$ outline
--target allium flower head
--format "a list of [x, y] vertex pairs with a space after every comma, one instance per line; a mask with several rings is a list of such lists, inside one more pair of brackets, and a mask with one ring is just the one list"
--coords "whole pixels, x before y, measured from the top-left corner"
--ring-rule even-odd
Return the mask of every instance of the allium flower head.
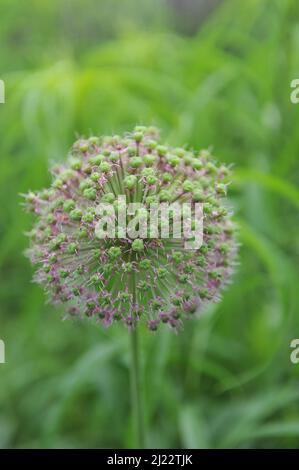
[[[50, 189], [26, 195], [26, 207], [36, 215], [36, 223], [30, 234], [31, 245], [28, 254], [32, 262], [38, 266], [35, 280], [45, 286], [52, 302], [63, 304], [69, 315], [93, 317], [107, 326], [118, 320], [133, 328], [138, 320], [145, 322], [151, 330], [155, 330], [162, 322], [176, 329], [187, 319], [202, 311], [207, 303], [219, 300], [221, 290], [229, 281], [233, 268], [237, 248], [231, 215], [225, 204], [226, 191], [230, 172], [226, 166], [217, 164], [208, 151], [197, 152], [162, 144], [156, 129], [139, 126], [131, 133], [120, 136], [80, 139], [73, 146], [65, 164], [56, 164], [52, 169], [53, 181]], [[189, 203], [192, 212], [198, 202], [203, 206], [203, 243], [199, 248], [185, 249], [186, 236], [165, 238], [160, 235], [165, 220], [159, 215], [157, 236], [151, 237], [147, 228], [145, 235], [134, 238], [119, 230], [120, 196], [125, 197], [127, 203], [142, 203], [138, 220], [148, 220], [151, 208], [160, 203], [175, 203], [180, 206]], [[114, 223], [115, 233], [114, 237], [99, 236], [99, 223], [105, 219], [98, 209], [101, 203], [110, 204], [114, 210], [107, 223]], [[132, 219], [132, 215], [126, 214], [126, 224]]]

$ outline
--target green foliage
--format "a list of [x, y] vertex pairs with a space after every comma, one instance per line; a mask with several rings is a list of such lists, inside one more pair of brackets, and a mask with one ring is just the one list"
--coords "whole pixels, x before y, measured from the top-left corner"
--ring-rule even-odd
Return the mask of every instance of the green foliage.
[[[297, 447], [299, 435], [298, 385], [299, 367], [290, 363], [290, 341], [299, 336], [298, 255], [299, 250], [298, 221], [299, 193], [298, 189], [299, 107], [290, 103], [290, 81], [299, 74], [298, 6], [296, 0], [226, 0], [193, 37], [181, 37], [171, 29], [171, 16], [162, 2], [154, 8], [151, 1], [102, 2], [75, 0], [72, 12], [67, 9], [68, 2], [30, 0], [24, 3], [5, 0], [2, 6], [0, 35], [2, 72], [6, 85], [6, 103], [0, 106], [0, 191], [1, 337], [6, 343], [6, 365], [0, 365], [0, 447], [125, 447], [133, 445], [131, 416], [129, 412], [129, 342], [121, 328], [106, 331], [89, 324], [60, 321], [60, 312], [46, 304], [40, 288], [30, 283], [32, 271], [22, 253], [27, 243], [23, 233], [31, 226], [30, 216], [21, 211], [19, 193], [40, 189], [48, 184], [47, 162], [64, 158], [76, 134], [83, 135], [121, 133], [137, 124], [158, 125], [171, 145], [187, 143], [196, 148], [212, 147], [218, 159], [235, 165], [235, 179], [229, 189], [240, 226], [241, 255], [237, 272], [221, 303], [211, 309], [200, 319], [189, 323], [182, 334], [177, 336], [165, 329], [151, 335], [145, 331], [143, 337], [143, 356], [148, 434], [148, 445], [160, 447]], [[33, 25], [28, 31], [26, 17]]]

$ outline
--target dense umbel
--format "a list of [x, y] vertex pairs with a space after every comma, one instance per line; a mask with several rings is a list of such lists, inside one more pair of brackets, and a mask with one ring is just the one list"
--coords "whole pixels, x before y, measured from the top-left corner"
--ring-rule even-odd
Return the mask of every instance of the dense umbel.
[[[65, 164], [59, 164], [52, 167], [53, 181], [50, 189], [26, 195], [26, 207], [36, 215], [36, 224], [29, 234], [31, 245], [28, 254], [32, 262], [38, 266], [35, 279], [45, 287], [53, 303], [63, 304], [67, 312], [73, 316], [93, 317], [107, 326], [116, 321], [120, 321], [133, 328], [139, 320], [145, 322], [151, 330], [156, 330], [160, 323], [165, 323], [178, 330], [184, 319], [192, 318], [195, 313], [202, 311], [207, 303], [219, 300], [221, 290], [228, 281], [233, 270], [236, 251], [235, 232], [230, 213], [223, 203], [230, 172], [226, 166], [217, 164], [207, 150], [198, 152], [161, 144], [157, 129], [139, 126], [123, 136], [99, 137], [78, 140], [73, 146]], [[125, 195], [127, 202], [142, 202], [148, 213], [151, 203], [162, 202], [191, 203], [192, 208], [198, 203], [203, 203], [203, 245], [198, 249], [186, 250], [184, 238], [156, 238], [132, 239], [127, 236], [123, 238], [98, 238], [95, 228], [100, 217], [96, 209], [99, 203], [106, 202], [114, 205], [117, 223], [118, 195]], [[148, 217], [144, 209], [141, 217]]]

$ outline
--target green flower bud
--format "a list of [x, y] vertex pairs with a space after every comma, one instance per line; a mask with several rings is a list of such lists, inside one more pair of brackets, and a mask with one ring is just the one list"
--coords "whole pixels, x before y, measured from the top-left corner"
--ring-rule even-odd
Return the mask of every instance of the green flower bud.
[[83, 191], [87, 188], [93, 187], [94, 186], [92, 180], [90, 179], [86, 179], [82, 181], [79, 186], [80, 190]]
[[93, 165], [99, 166], [105, 159], [105, 155], [101, 154], [99, 154], [94, 156], [93, 156], [89, 158], [89, 162]]
[[227, 190], [226, 185], [224, 184], [219, 184], [216, 186], [216, 190], [218, 194], [222, 196], [226, 196]]
[[120, 301], [126, 302], [129, 301], [130, 297], [130, 294], [127, 292], [121, 292], [120, 291], [119, 296]]
[[158, 268], [157, 271], [157, 276], [162, 279], [164, 279], [167, 275], [168, 272], [166, 268]]
[[89, 147], [88, 141], [82, 141], [78, 143], [78, 148], [81, 152], [85, 152], [88, 151]]
[[192, 191], [194, 187], [193, 183], [189, 180], [185, 180], [183, 183], [182, 187], [183, 187], [184, 192], [192, 192]]
[[146, 179], [147, 184], [152, 185], [156, 184], [157, 182], [157, 178], [155, 176], [151, 175], [149, 176], [147, 176]]
[[148, 289], [148, 285], [146, 281], [140, 281], [137, 285], [137, 289], [142, 291], [146, 291]]
[[56, 219], [55, 218], [53, 214], [48, 214], [46, 219], [47, 221], [47, 223], [52, 224], [54, 223]]
[[88, 237], [88, 233], [86, 229], [86, 228], [81, 227], [78, 232], [78, 237], [79, 239], [83, 239]]
[[60, 178], [58, 178], [54, 180], [53, 185], [54, 188], [61, 189], [63, 185], [64, 184], [62, 179]]
[[99, 175], [101, 174], [97, 172], [93, 172], [90, 176], [90, 178], [93, 182], [97, 182], [99, 179], [101, 175]]
[[135, 132], [139, 132], [143, 133], [146, 132], [147, 128], [146, 126], [139, 125], [135, 126], [134, 131]]
[[211, 173], [215, 173], [217, 172], [217, 168], [212, 162], [208, 162], [206, 166], [206, 169]]
[[193, 192], [192, 196], [194, 201], [197, 202], [203, 202], [205, 199], [204, 193], [201, 190], [195, 189]]
[[66, 248], [66, 250], [68, 254], [72, 254], [76, 253], [77, 247], [75, 243], [69, 243]]
[[219, 248], [222, 253], [225, 254], [229, 253], [230, 249], [230, 246], [226, 243], [222, 243]]
[[168, 160], [169, 164], [173, 167], [174, 167], [178, 166], [180, 162], [180, 158], [174, 155], [173, 155], [168, 158]]
[[155, 170], [152, 168], [144, 168], [141, 173], [141, 175], [146, 177], [149, 176], [155, 176]]
[[121, 256], [121, 251], [120, 247], [116, 247], [112, 246], [108, 251], [108, 255], [110, 259], [115, 260]]
[[182, 284], [186, 284], [188, 282], [189, 276], [186, 274], [182, 274], [178, 276], [178, 281]]
[[137, 181], [137, 177], [134, 175], [129, 175], [131, 176], [127, 176], [124, 180], [124, 184], [125, 188], [129, 189], [133, 189], [135, 186]]
[[204, 256], [199, 256], [196, 261], [197, 265], [201, 267], [203, 267], [205, 264], [205, 260]]
[[126, 262], [128, 263], [124, 263], [122, 266], [123, 271], [127, 273], [131, 273], [133, 270], [133, 264], [130, 262]]
[[203, 244], [200, 248], [201, 255], [202, 254], [204, 255], [208, 253], [209, 249], [207, 245], [205, 244]]
[[154, 140], [147, 140], [149, 141], [145, 142], [145, 145], [148, 149], [153, 150], [157, 147], [157, 142]]
[[63, 269], [60, 269], [59, 272], [59, 274], [62, 279], [65, 279], [70, 276], [68, 275], [71, 274], [67, 271]]
[[100, 143], [100, 138], [97, 136], [91, 136], [89, 139], [89, 143], [92, 145], [99, 145]]
[[130, 160], [130, 167], [135, 168], [133, 169], [138, 168], [142, 165], [143, 161], [142, 163], [142, 158], [140, 157], [132, 157]]
[[92, 188], [89, 188], [85, 189], [83, 193], [84, 197], [85, 197], [90, 200], [94, 200], [96, 199], [96, 195], [97, 195], [96, 189]]
[[76, 275], [81, 276], [84, 272], [84, 267], [81, 265], [80, 265], [76, 268], [75, 273]]
[[206, 204], [203, 205], [203, 210], [204, 214], [211, 214], [213, 209], [212, 210], [212, 206], [211, 205], [206, 203]]
[[166, 146], [160, 145], [158, 145], [157, 148], [156, 147], [159, 156], [165, 156], [167, 152], [167, 150], [168, 150]]
[[111, 166], [108, 162], [104, 161], [100, 164], [100, 166], [99, 167], [102, 172], [107, 173], [111, 170]]
[[162, 179], [164, 183], [168, 183], [172, 181], [173, 177], [171, 174], [171, 173], [164, 172], [162, 176]]
[[131, 157], [136, 155], [137, 153], [137, 149], [134, 145], [134, 147], [131, 146], [127, 148], [128, 155]]
[[66, 235], [64, 234], [59, 234], [59, 235], [50, 241], [49, 246], [50, 250], [57, 250], [61, 245], [65, 240], [66, 242]]
[[170, 202], [172, 198], [172, 195], [170, 191], [168, 190], [161, 190], [159, 195], [160, 197], [160, 201], [163, 202]]
[[150, 269], [152, 264], [150, 260], [145, 258], [143, 259], [139, 262], [139, 264], [140, 268], [146, 270]]
[[183, 158], [185, 165], [192, 165], [193, 161], [193, 157], [189, 154], [188, 154], [183, 157]]
[[143, 156], [143, 160], [146, 166], [153, 166], [155, 164], [156, 160], [156, 156], [152, 154], [147, 154]]
[[182, 261], [184, 257], [182, 252], [174, 252], [172, 255], [172, 257], [174, 261], [174, 262], [178, 264], [178, 263], [182, 262]]
[[119, 161], [119, 156], [118, 152], [111, 152], [111, 154], [109, 156], [109, 160], [113, 162], [114, 163], [118, 161]]
[[82, 215], [82, 211], [78, 208], [74, 209], [70, 212], [70, 218], [75, 221], [77, 221], [81, 220]]
[[186, 151], [182, 148], [177, 148], [175, 149], [175, 153], [178, 157], [182, 158], [186, 153]]
[[142, 252], [144, 249], [144, 244], [142, 239], [135, 239], [132, 244], [132, 247], [133, 251], [138, 252]]
[[159, 202], [158, 196], [154, 195], [151, 195], [146, 197], [145, 202], [148, 205], [155, 204]]
[[82, 163], [80, 159], [73, 158], [72, 160], [71, 158], [70, 165], [73, 170], [80, 170], [82, 166]]
[[115, 200], [115, 195], [111, 192], [107, 193], [106, 192], [103, 196], [101, 201], [103, 202], [110, 203], [110, 204], [114, 202]]
[[63, 207], [64, 211], [69, 212], [75, 208], [75, 203], [72, 199], [68, 199], [64, 202]]
[[191, 164], [193, 169], [196, 170], [201, 170], [203, 167], [203, 165], [201, 161], [197, 159], [192, 159]]
[[82, 218], [83, 222], [88, 223], [92, 223], [94, 221], [95, 217], [95, 216], [91, 211], [87, 211], [83, 216]]
[[137, 131], [139, 132], [134, 132], [133, 135], [134, 140], [138, 143], [140, 143], [142, 140], [144, 135], [143, 132]]
[[199, 290], [199, 294], [202, 299], [204, 299], [208, 298], [209, 294], [209, 292], [207, 288], [202, 288], [200, 289]]

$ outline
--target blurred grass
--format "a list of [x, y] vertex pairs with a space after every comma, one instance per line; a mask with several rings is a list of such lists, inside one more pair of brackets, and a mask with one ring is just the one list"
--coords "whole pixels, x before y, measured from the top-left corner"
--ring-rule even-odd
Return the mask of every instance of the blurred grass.
[[129, 407], [129, 344], [125, 332], [117, 327], [104, 331], [86, 323], [60, 322], [61, 312], [46, 304], [40, 288], [31, 283], [32, 269], [22, 255], [27, 243], [24, 233], [30, 225], [30, 217], [21, 211], [19, 193], [41, 188], [49, 182], [48, 161], [63, 159], [76, 134], [119, 133], [139, 123], [161, 126], [164, 138], [173, 144], [189, 143], [198, 148], [211, 146], [219, 159], [235, 165], [235, 177], [231, 187], [231, 195], [240, 229], [241, 252], [238, 270], [221, 303], [211, 308], [204, 317], [187, 325], [183, 333], [177, 336], [167, 330], [150, 335], [144, 331], [142, 356], [146, 389], [146, 408], [150, 447], [261, 447], [299, 447], [299, 367], [290, 363], [290, 341], [299, 335], [298, 256], [299, 252], [298, 223], [299, 190], [298, 186], [299, 108], [289, 103], [290, 81], [299, 74], [299, 9], [296, 0], [226, 0], [208, 19], [195, 36], [181, 37], [172, 26], [172, 16], [165, 2], [107, 1], [34, 1], [20, 2], [3, 0], [0, 24], [2, 77], [6, 84], [6, 104], [0, 106], [0, 196], [1, 200], [0, 239], [1, 283], [0, 338], [5, 339], [7, 364], [0, 366], [0, 447], [128, 447], [134, 445]]

